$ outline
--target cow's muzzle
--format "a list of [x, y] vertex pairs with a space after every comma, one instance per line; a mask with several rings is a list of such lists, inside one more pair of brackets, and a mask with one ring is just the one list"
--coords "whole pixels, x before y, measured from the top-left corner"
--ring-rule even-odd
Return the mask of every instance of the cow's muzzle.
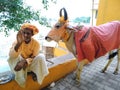
[[49, 41], [53, 40], [49, 37], [47, 36], [46, 35], [45, 40]]

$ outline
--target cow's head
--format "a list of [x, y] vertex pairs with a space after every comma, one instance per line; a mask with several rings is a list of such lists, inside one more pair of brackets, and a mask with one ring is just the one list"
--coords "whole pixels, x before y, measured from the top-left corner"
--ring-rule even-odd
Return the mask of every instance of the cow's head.
[[[69, 27], [68, 22], [68, 16], [65, 8], [61, 8], [63, 9], [60, 9], [59, 16], [60, 14], [60, 19], [58, 21], [53, 27], [46, 37], [44, 38], [48, 41], [49, 41], [53, 40], [57, 42], [60, 40], [67, 40], [69, 37], [69, 33], [67, 29], [72, 29], [72, 27]], [[63, 14], [64, 12], [64, 16]]]

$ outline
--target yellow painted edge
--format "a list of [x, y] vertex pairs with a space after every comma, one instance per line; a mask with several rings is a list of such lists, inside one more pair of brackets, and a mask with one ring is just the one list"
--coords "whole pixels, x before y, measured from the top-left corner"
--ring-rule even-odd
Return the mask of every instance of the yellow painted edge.
[[76, 59], [72, 59], [74, 60], [70, 60], [61, 64], [59, 64], [53, 67], [49, 68], [49, 72], [50, 72], [48, 76], [46, 76], [46, 77], [43, 81], [42, 85], [40, 85], [36, 82], [33, 81], [31, 76], [28, 76], [26, 86], [25, 88], [21, 88], [14, 80], [8, 83], [1, 85], [0, 86], [0, 90], [39, 90], [45, 87], [53, 82], [54, 82], [64, 77], [68, 74], [76, 69]]

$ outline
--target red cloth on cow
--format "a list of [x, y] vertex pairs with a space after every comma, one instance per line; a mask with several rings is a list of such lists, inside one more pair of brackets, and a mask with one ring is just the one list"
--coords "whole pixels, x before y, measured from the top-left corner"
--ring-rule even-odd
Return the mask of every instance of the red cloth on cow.
[[[87, 27], [83, 27], [82, 30], [77, 30], [79, 31], [75, 33], [76, 50], [77, 51], [78, 61], [80, 61], [84, 59], [88, 59], [90, 62], [94, 60], [94, 59], [104, 55], [109, 51], [115, 49], [117, 49], [119, 47], [120, 43], [120, 22], [118, 21], [112, 21], [114, 22], [110, 22], [106, 24], [98, 25], [100, 26]], [[85, 34], [89, 29], [90, 31], [90, 32], [88, 36], [84, 41], [80, 42], [80, 41]]]

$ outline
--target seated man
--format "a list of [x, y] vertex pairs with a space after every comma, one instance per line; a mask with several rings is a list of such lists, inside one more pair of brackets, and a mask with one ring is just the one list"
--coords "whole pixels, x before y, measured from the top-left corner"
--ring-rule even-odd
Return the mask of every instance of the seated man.
[[17, 35], [17, 39], [13, 44], [11, 48], [9, 53], [9, 57], [8, 62], [12, 72], [15, 74], [15, 79], [17, 82], [21, 87], [25, 87], [25, 84], [28, 72], [33, 72], [32, 76], [34, 81], [38, 81], [39, 84], [41, 84], [45, 76], [49, 74], [48, 69], [46, 63], [45, 57], [44, 55], [39, 53], [40, 49], [40, 45], [38, 41], [31, 37], [34, 35], [38, 33], [39, 32], [37, 28], [33, 25], [30, 24], [30, 23], [26, 23], [22, 25], [20, 30], [18, 31]]

